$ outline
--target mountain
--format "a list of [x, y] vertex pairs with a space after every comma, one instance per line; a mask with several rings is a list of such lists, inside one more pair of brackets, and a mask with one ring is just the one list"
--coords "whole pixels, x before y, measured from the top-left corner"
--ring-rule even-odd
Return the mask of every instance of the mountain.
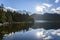
[[40, 14], [32, 14], [31, 16], [35, 19], [33, 20], [38, 20], [42, 19], [42, 15]]
[[60, 21], [60, 14], [54, 13], [44, 13], [43, 15], [41, 14], [34, 14], [30, 15], [35, 19], [33, 20], [51, 20], [56, 21], [56, 20]]

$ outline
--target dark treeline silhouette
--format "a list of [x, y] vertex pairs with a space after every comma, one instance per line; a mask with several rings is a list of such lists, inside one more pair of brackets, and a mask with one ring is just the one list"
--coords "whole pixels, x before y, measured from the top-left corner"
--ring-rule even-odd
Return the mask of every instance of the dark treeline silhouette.
[[22, 14], [16, 11], [13, 11], [9, 9], [3, 10], [5, 9], [3, 4], [1, 4], [0, 9], [0, 23], [8, 22], [12, 23], [10, 22], [33, 22], [33, 18], [30, 16], [28, 12]]
[[44, 13], [43, 15], [39, 14], [32, 14], [31, 16], [36, 20], [42, 20], [53, 21], [60, 21], [60, 14], [56, 13]]

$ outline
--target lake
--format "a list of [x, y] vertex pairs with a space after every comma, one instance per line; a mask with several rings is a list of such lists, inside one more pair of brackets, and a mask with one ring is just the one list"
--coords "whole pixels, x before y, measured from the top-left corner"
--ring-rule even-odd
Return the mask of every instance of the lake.
[[[2, 33], [5, 33], [3, 36], [1, 36], [2, 37], [2, 40], [60, 40], [60, 22], [57, 21], [35, 21], [35, 23], [34, 24], [27, 23], [27, 24], [25, 23], [25, 24], [19, 24], [19, 25], [15, 25], [15, 24], [11, 27], [11, 29], [10, 28], [9, 29]], [[11, 25], [9, 25], [10, 27]], [[8, 33], [6, 31], [8, 31]], [[4, 29], [5, 30], [6, 28]], [[17, 26], [17, 27], [16, 26]], [[27, 27], [27, 28], [26, 28]], [[9, 30], [9, 31], [8, 30]], [[6, 32], [6, 33], [5, 33]]]
[[46, 30], [42, 28], [40, 29], [34, 29], [30, 28], [29, 31], [23, 31], [23, 30], [13, 33], [13, 32], [9, 34], [5, 34], [3, 38], [3, 40], [60, 40], [60, 29], [54, 30], [55, 29]]

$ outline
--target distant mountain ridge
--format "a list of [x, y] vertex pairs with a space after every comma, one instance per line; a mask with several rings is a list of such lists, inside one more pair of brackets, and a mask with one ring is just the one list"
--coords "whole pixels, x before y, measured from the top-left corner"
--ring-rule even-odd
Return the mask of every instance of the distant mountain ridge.
[[41, 14], [34, 14], [30, 15], [35, 19], [33, 20], [48, 20], [53, 21], [51, 20], [56, 21], [60, 21], [60, 14], [54, 13], [44, 13], [43, 15]]

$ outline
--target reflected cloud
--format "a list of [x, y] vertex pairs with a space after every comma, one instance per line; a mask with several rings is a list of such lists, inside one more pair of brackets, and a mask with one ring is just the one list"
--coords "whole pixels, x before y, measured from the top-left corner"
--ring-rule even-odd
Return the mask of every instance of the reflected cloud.
[[8, 36], [9, 37], [13, 35], [15, 33], [11, 32], [13, 33], [6, 34], [3, 36]]
[[36, 33], [37, 37], [41, 37], [43, 34], [43, 32], [38, 32]]
[[[7, 40], [12, 39], [14, 39], [19, 40], [17, 39], [22, 40], [30, 40], [28, 39], [33, 40], [60, 40], [60, 29], [54, 30], [50, 29], [52, 30], [46, 30], [42, 28], [40, 29], [33, 29], [26, 32], [18, 31], [20, 32], [15, 32], [15, 34], [13, 33], [8, 34], [10, 35], [5, 36], [5, 39]], [[7, 38], [8, 39], [6, 39], [6, 38]]]
[[44, 40], [51, 40], [52, 38], [52, 36], [47, 36], [49, 37], [45, 37]]

